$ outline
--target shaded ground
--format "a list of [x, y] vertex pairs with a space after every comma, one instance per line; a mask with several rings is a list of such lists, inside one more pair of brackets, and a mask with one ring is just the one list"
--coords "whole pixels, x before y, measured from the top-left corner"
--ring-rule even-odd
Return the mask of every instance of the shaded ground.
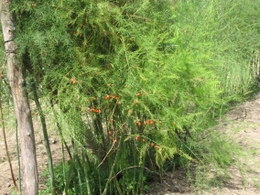
[[[188, 195], [203, 194], [226, 195], [260, 195], [260, 186], [256, 186], [260, 184], [260, 103], [260, 94], [254, 99], [246, 102], [242, 104], [235, 109], [229, 112], [226, 117], [216, 128], [232, 136], [242, 146], [246, 152], [242, 159], [242, 174], [237, 168], [231, 167], [230, 171], [232, 179], [226, 183], [222, 189], [213, 189], [209, 192], [196, 192], [186, 181], [181, 171], [175, 171], [174, 175], [169, 174], [169, 175], [165, 177], [162, 183], [155, 183], [151, 191], [150, 195]], [[0, 135], [0, 195], [8, 195], [14, 192], [8, 164], [6, 157], [2, 133]], [[37, 156], [39, 168], [39, 172], [41, 172], [46, 168], [47, 158], [42, 137], [39, 121], [36, 120], [35, 126], [36, 134]], [[8, 142], [15, 173], [17, 173], [18, 168], [16, 154], [16, 145], [15, 134], [9, 132], [13, 132], [14, 126], [7, 127], [8, 133]], [[60, 162], [61, 160], [60, 150], [61, 146], [59, 139], [52, 135], [51, 142], [51, 147], [54, 159], [54, 163]], [[44, 187], [41, 183], [40, 188]]]

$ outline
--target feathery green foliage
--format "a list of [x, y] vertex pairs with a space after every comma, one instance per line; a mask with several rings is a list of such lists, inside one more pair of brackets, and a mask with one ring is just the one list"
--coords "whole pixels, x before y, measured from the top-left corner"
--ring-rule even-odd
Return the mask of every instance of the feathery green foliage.
[[[223, 159], [223, 150], [214, 150], [219, 141], [215, 140], [207, 149], [196, 144], [201, 134], [223, 105], [249, 89], [254, 82], [252, 69], [250, 62], [255, 51], [259, 49], [259, 21], [257, 17], [259, 10], [258, 1], [206, 0], [199, 1], [177, 0], [69, 0], [65, 1], [52, 0], [14, 1], [12, 5], [17, 24], [17, 42], [19, 46], [19, 56], [23, 62], [27, 77], [33, 76], [37, 80], [36, 84], [41, 98], [50, 99], [51, 104], [56, 105], [56, 110], [61, 121], [63, 133], [73, 141], [73, 158], [56, 169], [64, 174], [56, 178], [60, 186], [56, 187], [58, 193], [77, 194], [140, 194], [144, 188], [145, 182], [158, 173], [163, 173], [167, 159], [178, 166], [186, 165], [190, 161], [198, 163], [206, 163], [210, 161], [209, 156], [203, 154], [205, 149], [212, 153], [219, 167], [230, 163], [230, 159]], [[26, 85], [30, 91], [30, 80]]]

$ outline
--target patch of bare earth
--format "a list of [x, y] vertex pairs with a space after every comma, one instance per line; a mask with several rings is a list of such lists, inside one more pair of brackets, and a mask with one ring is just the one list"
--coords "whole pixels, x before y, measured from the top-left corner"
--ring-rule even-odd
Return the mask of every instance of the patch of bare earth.
[[[0, 195], [12, 195], [15, 191], [13, 183], [10, 172], [9, 165], [7, 161], [5, 149], [2, 132], [1, 131], [0, 140]], [[37, 154], [38, 172], [41, 174], [47, 167], [47, 154], [45, 148], [42, 132], [41, 125], [38, 117], [35, 117], [36, 120], [34, 121], [36, 149]], [[7, 128], [7, 139], [13, 167], [16, 179], [18, 180], [18, 165], [16, 145], [16, 138], [15, 134], [14, 129]], [[61, 145], [59, 137], [55, 135], [50, 135], [50, 141], [54, 165], [62, 161], [61, 150]], [[39, 180], [40, 184], [39, 188], [44, 189], [45, 178], [40, 176]]]
[[222, 131], [233, 138], [243, 148], [244, 154], [241, 158], [241, 163], [240, 168], [232, 167], [229, 170], [231, 179], [227, 181], [221, 189], [217, 188], [214, 188], [209, 191], [197, 192], [189, 185], [182, 171], [175, 171], [174, 174], [169, 174], [163, 178], [162, 182], [152, 184], [152, 188], [148, 194], [151, 195], [193, 195], [197, 194], [202, 195], [260, 195], [260, 94], [251, 100], [243, 103], [231, 111], [226, 115], [225, 119], [221, 121], [219, 125], [216, 126], [217, 130]]

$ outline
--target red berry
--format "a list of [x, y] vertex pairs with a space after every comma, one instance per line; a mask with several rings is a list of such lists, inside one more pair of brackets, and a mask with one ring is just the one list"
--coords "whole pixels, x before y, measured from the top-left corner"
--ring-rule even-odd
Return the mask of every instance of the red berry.
[[135, 123], [139, 126], [143, 125], [142, 124], [141, 122], [136, 121]]
[[147, 121], [150, 123], [148, 124], [152, 124], [155, 123], [151, 120]]
[[104, 99], [106, 100], [110, 98], [110, 96], [106, 96]]

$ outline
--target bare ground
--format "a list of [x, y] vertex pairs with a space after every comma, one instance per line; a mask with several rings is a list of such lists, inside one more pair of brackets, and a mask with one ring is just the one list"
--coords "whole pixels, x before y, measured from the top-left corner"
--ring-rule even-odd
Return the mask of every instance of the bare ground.
[[[15, 191], [13, 183], [10, 172], [9, 165], [7, 161], [5, 149], [2, 132], [1, 131], [0, 140], [0, 195], [12, 195]], [[34, 117], [34, 121], [36, 149], [37, 154], [38, 172], [41, 173], [47, 168], [47, 154], [45, 149], [43, 137], [40, 122], [39, 117], [33, 113]], [[14, 132], [16, 128], [12, 124], [11, 127], [7, 127], [7, 138], [10, 156], [11, 156], [13, 168], [14, 169], [15, 177], [18, 181], [18, 163], [16, 149], [16, 136]], [[51, 134], [50, 137], [50, 141], [53, 158], [54, 164], [56, 164], [62, 161], [61, 152], [61, 143], [57, 135]], [[44, 177], [39, 177], [40, 184], [39, 189], [44, 189]]]
[[[209, 191], [197, 192], [185, 181], [187, 181], [181, 171], [174, 172], [174, 174], [170, 174], [164, 178], [162, 183], [154, 183], [150, 195], [190, 195], [201, 194], [210, 195], [208, 194], [217, 195], [260, 195], [260, 150], [260, 94], [255, 98], [240, 105], [236, 108], [229, 112], [216, 128], [232, 136], [244, 149], [246, 153], [241, 159], [242, 175], [240, 170], [235, 167], [231, 167], [230, 170], [231, 179], [220, 189], [214, 188]], [[11, 178], [8, 162], [7, 163], [2, 133], [0, 136], [0, 195], [7, 195], [12, 194], [14, 190]], [[47, 159], [39, 120], [36, 120], [35, 126], [36, 132], [37, 157], [40, 174], [47, 166]], [[8, 127], [8, 144], [15, 173], [17, 173], [18, 167], [16, 152], [16, 141], [13, 127]], [[61, 145], [59, 140], [56, 136], [52, 135], [51, 142], [51, 147], [55, 164], [61, 161], [60, 149]], [[41, 181], [40, 188], [44, 187]]]

